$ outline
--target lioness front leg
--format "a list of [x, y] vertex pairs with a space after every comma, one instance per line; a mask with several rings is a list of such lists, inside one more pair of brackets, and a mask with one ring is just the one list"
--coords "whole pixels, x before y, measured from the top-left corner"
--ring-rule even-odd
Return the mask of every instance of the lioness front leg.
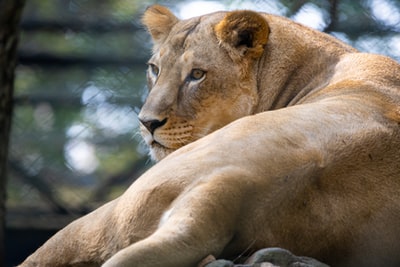
[[[115, 247], [110, 240], [112, 240], [112, 232], [104, 227], [108, 223], [113, 224], [112, 213], [118, 200], [115, 200], [97, 209], [91, 213], [74, 221], [58, 232], [17, 267], [64, 267], [68, 266], [85, 267], [95, 267], [100, 266], [102, 262], [117, 250], [118, 244]], [[108, 246], [100, 245], [107, 242]]]
[[211, 173], [208, 177], [203, 177], [188, 188], [173, 202], [171, 209], [166, 211], [167, 216], [163, 218], [157, 231], [147, 238], [120, 251], [105, 263], [103, 267], [126, 267], [130, 266], [153, 267], [184, 267], [195, 266], [208, 255], [220, 255], [233, 237], [239, 212], [238, 207], [246, 189], [237, 183], [230, 183], [240, 177], [245, 184], [245, 175], [243, 170], [238, 170], [233, 166], [229, 166], [220, 171]]

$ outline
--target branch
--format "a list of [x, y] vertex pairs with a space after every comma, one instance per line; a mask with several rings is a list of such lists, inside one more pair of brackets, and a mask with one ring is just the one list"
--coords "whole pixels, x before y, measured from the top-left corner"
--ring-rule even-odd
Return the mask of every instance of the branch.
[[[43, 103], [47, 103], [54, 107], [65, 107], [78, 108], [86, 106], [82, 102], [81, 96], [66, 95], [62, 95], [58, 94], [58, 95], [41, 94], [35, 93], [37, 94], [27, 94], [23, 95], [15, 96], [13, 101], [15, 105], [29, 105], [36, 106]], [[120, 105], [124, 105], [132, 107], [140, 107], [142, 104], [142, 102], [136, 98], [120, 97], [113, 96], [113, 97], [106, 99], [105, 102], [111, 104]]]
[[84, 67], [97, 67], [100, 65], [122, 65], [134, 67], [139, 68], [145, 68], [145, 59], [137, 57], [137, 58], [132, 57], [120, 58], [110, 56], [106, 55], [92, 56], [62, 56], [46, 53], [37, 53], [33, 54], [26, 51], [19, 51], [19, 63], [24, 65], [28, 65], [39, 64], [42, 66], [51, 67], [59, 67], [61, 68], [77, 66], [78, 65]]
[[14, 75], [16, 63], [16, 55], [19, 33], [19, 24], [25, 1], [21, 0], [6, 1], [0, 0], [0, 138], [1, 142], [0, 149], [0, 266], [5, 266], [5, 239], [4, 235], [6, 211], [5, 207], [6, 195], [7, 167], [8, 146], [9, 146], [12, 112], [13, 107], [12, 103], [14, 88]]
[[40, 196], [50, 204], [54, 211], [60, 214], [73, 214], [72, 209], [65, 204], [53, 194], [54, 190], [50, 184], [46, 182], [37, 175], [32, 175], [27, 172], [20, 162], [14, 159], [10, 159], [9, 162], [10, 169], [16, 173], [19, 178], [25, 183], [29, 184], [33, 187], [39, 192]]
[[40, 31], [65, 32], [69, 31], [80, 32], [106, 33], [111, 32], [125, 32], [133, 34], [138, 31], [144, 31], [132, 22], [126, 23], [115, 23], [104, 21], [89, 22], [75, 19], [67, 21], [47, 21], [30, 19], [22, 20], [21, 26], [22, 30], [26, 32]]
[[324, 32], [332, 32], [336, 27], [338, 19], [338, 14], [337, 9], [339, 0], [329, 0], [330, 6], [329, 15], [330, 13], [330, 21], [326, 28], [325, 27]]

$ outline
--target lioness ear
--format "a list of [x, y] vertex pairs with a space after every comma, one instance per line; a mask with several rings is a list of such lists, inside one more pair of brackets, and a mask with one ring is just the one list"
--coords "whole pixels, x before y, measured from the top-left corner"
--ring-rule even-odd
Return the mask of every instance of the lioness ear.
[[215, 27], [214, 30], [221, 45], [228, 45], [231, 49], [234, 48], [238, 52], [240, 56], [249, 56], [253, 58], [257, 58], [261, 56], [268, 39], [269, 32], [269, 27], [264, 17], [257, 12], [249, 11], [234, 11], [227, 13], [223, 20], [218, 23]]
[[168, 35], [174, 25], [178, 22], [178, 18], [167, 8], [163, 6], [157, 5], [151, 5], [144, 13], [142, 19], [142, 23], [144, 24], [151, 35], [155, 43], [159, 43], [163, 42]]

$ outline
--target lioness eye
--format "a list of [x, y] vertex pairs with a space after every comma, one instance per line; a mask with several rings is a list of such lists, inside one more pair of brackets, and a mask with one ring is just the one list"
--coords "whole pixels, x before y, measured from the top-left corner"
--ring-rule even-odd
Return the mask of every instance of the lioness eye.
[[194, 80], [198, 80], [204, 77], [205, 73], [206, 72], [200, 69], [193, 69], [190, 74], [190, 78]]
[[155, 65], [151, 63], [149, 63], [149, 67], [152, 73], [156, 76], [158, 76], [159, 72], [159, 68]]

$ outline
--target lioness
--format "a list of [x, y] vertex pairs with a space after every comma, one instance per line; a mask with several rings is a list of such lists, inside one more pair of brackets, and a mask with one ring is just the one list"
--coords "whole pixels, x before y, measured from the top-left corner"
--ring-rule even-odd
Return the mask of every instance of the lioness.
[[155, 5], [146, 10], [143, 20], [154, 41], [153, 57], [149, 61], [149, 95], [139, 116], [144, 137], [151, 149], [152, 158], [161, 161], [143, 175], [120, 197], [65, 227], [28, 258], [21, 266], [82, 266], [185, 267], [194, 266], [209, 255], [229, 259], [267, 247], [279, 246], [298, 254], [314, 257], [333, 266], [400, 266], [400, 65], [387, 57], [361, 53], [333, 38], [281, 17], [250, 11], [219, 12], [186, 20], [179, 20], [167, 8]]

